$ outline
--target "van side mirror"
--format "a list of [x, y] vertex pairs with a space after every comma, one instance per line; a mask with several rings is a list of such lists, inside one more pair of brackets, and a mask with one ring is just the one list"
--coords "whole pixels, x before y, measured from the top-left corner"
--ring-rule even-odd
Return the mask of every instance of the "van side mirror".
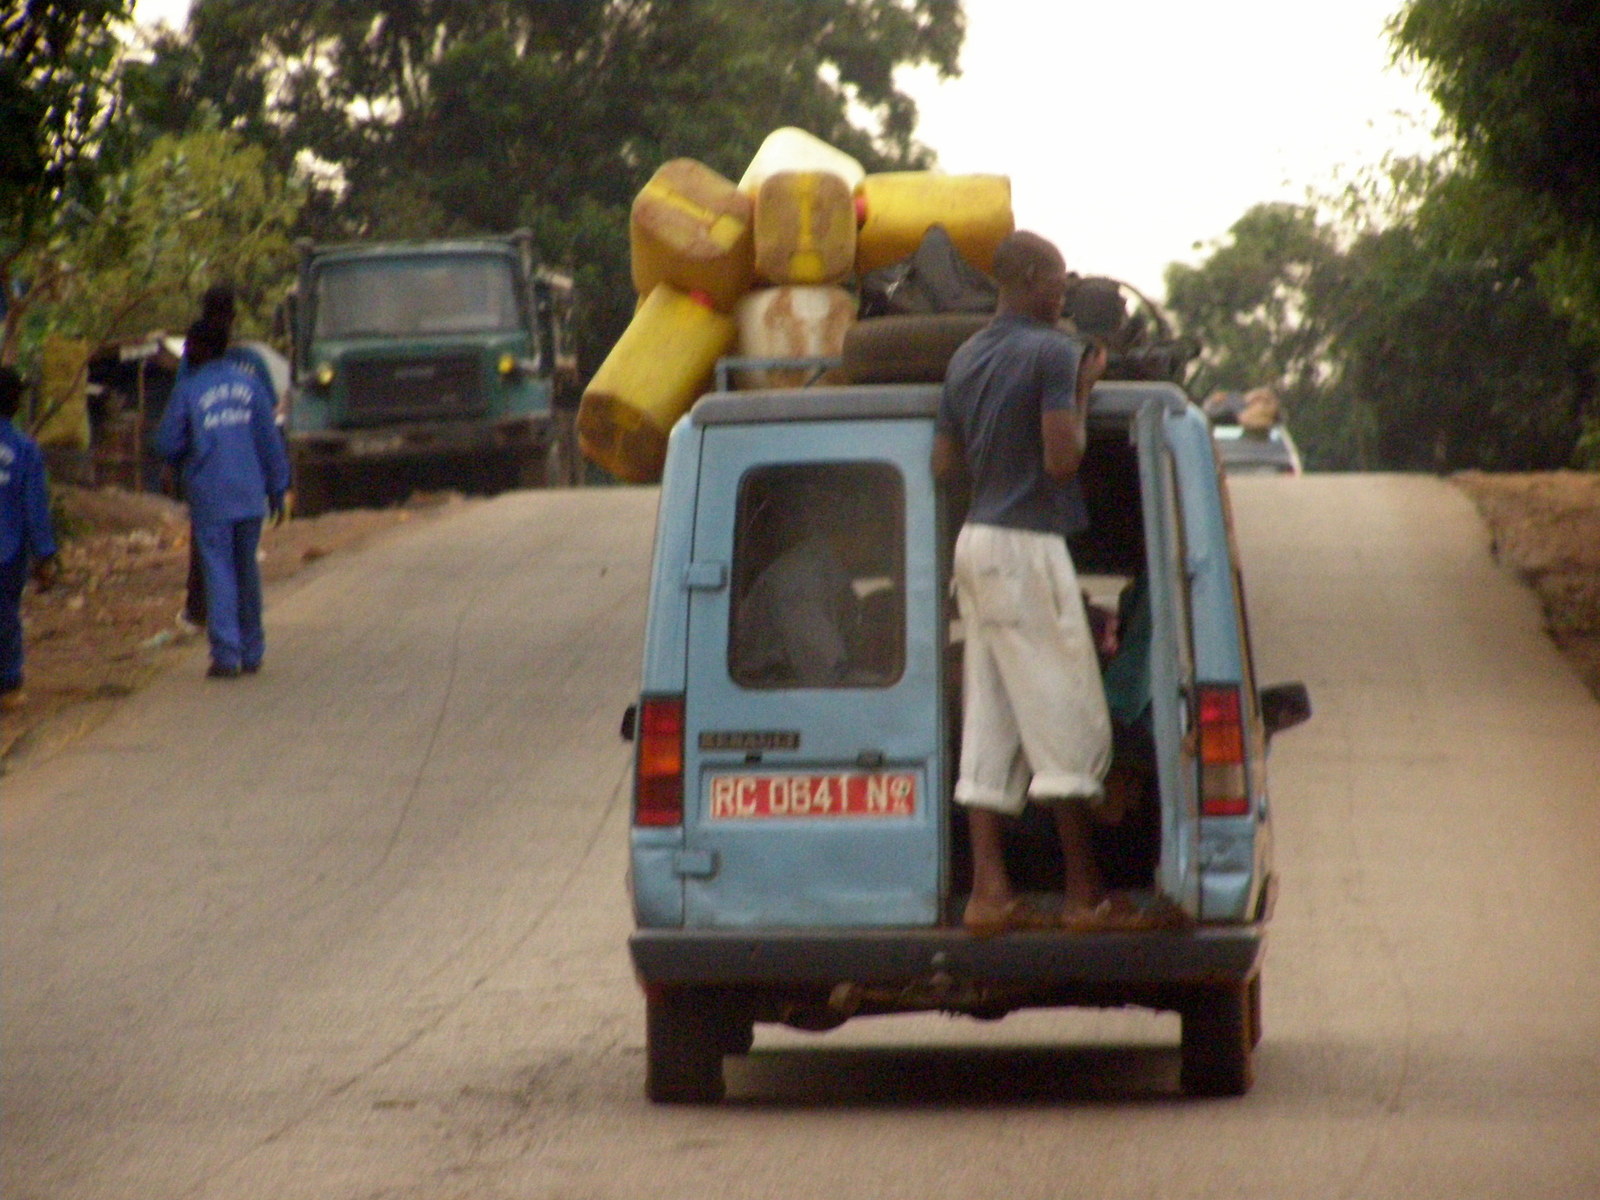
[[621, 738], [625, 741], [630, 742], [634, 741], [635, 737], [638, 705], [630, 703], [625, 710], [622, 717], [619, 733]]
[[1295, 682], [1275, 685], [1262, 689], [1259, 697], [1264, 725], [1268, 737], [1296, 726], [1308, 720], [1313, 713], [1308, 690], [1303, 683]]

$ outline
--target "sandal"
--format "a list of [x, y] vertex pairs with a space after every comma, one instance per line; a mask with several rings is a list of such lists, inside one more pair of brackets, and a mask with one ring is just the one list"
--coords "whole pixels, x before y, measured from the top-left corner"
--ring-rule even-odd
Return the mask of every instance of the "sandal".
[[1060, 918], [1054, 914], [1038, 909], [1022, 898], [1015, 898], [1001, 906], [984, 905], [969, 898], [963, 916], [963, 927], [970, 933], [980, 936], [992, 936], [1008, 932], [1054, 930], [1061, 928]]

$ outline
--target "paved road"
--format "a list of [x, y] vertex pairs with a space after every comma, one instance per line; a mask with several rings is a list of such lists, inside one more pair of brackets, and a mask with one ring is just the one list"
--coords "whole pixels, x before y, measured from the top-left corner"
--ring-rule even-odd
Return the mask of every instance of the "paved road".
[[1600, 712], [1540, 634], [1533, 601], [1491, 565], [1469, 504], [1447, 485], [1420, 478], [1242, 480], [1235, 490], [1262, 678], [1305, 678], [1318, 715], [1278, 744], [1273, 765], [1284, 888], [1269, 954], [1257, 1089], [1239, 1101], [1176, 1099], [1176, 1018], [1141, 1014], [1024, 1014], [990, 1025], [931, 1017], [857, 1023], [822, 1038], [762, 1028], [754, 1056], [730, 1066], [731, 1102], [716, 1110], [654, 1109], [642, 1100], [642, 1012], [624, 954], [627, 754], [614, 729], [636, 680], [654, 493], [625, 491], [512, 495], [326, 563], [270, 598], [268, 670], [236, 685], [201, 681], [199, 653], [75, 748], [0, 782], [4, 861], [0, 919], [0, 1192], [9, 1200], [391, 1200], [678, 1197], [1353, 1198], [1592, 1200], [1600, 1189]]

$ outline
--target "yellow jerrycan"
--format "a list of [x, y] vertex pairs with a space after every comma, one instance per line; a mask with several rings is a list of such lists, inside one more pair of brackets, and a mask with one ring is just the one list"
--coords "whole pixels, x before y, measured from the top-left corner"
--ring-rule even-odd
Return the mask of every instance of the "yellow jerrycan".
[[683, 292], [704, 292], [722, 312], [729, 312], [751, 283], [753, 268], [752, 200], [719, 173], [693, 159], [681, 158], [664, 162], [636, 196], [630, 212], [630, 246], [632, 279], [637, 294], [647, 297], [659, 283], [667, 283]]
[[930, 226], [942, 224], [965, 260], [986, 274], [992, 270], [994, 249], [1014, 228], [1009, 177], [983, 174], [949, 175], [936, 172], [893, 172], [866, 175], [856, 190], [859, 225], [857, 240], [856, 271], [861, 274], [898, 261], [913, 253]]
[[717, 310], [707, 295], [686, 293], [663, 282], [651, 290], [583, 393], [576, 420], [580, 449], [585, 456], [623, 482], [648, 483], [659, 481], [671, 427], [707, 386], [718, 360], [735, 343], [735, 320]]
[[754, 225], [755, 272], [759, 280], [773, 284], [813, 285], [839, 283], [853, 272], [856, 253], [856, 219], [853, 193], [841, 177], [829, 171], [781, 171], [768, 176], [756, 194]]
[[754, 198], [768, 177], [782, 171], [825, 171], [839, 176], [853, 192], [864, 176], [864, 169], [858, 160], [805, 130], [788, 126], [775, 129], [766, 137], [738, 182], [738, 189]]

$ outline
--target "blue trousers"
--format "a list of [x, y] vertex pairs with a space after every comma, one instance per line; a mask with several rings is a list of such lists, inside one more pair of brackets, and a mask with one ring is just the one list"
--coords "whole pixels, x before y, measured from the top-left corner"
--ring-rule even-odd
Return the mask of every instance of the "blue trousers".
[[23, 642], [20, 609], [21, 597], [28, 574], [28, 559], [26, 554], [19, 554], [12, 560], [0, 563], [0, 693], [16, 690], [22, 686]]
[[259, 518], [236, 521], [207, 521], [194, 523], [193, 535], [198, 545], [206, 595], [207, 631], [212, 662], [225, 668], [258, 667], [264, 655], [265, 643], [262, 615], [262, 591], [257, 552], [263, 521]]

